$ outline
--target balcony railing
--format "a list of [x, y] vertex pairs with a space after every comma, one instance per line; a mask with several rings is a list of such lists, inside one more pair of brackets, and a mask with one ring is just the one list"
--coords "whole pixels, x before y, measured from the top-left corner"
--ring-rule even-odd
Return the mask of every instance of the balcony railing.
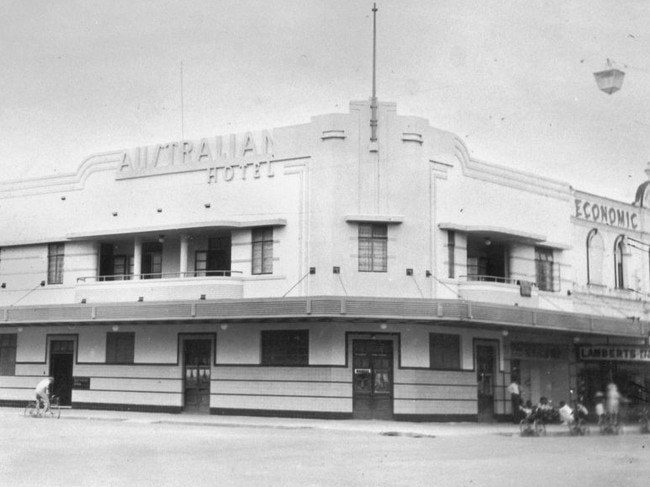
[[107, 275], [93, 276], [85, 276], [77, 278], [77, 283], [117, 281], [136, 280], [166, 279], [181, 279], [207, 277], [230, 277], [235, 274], [239, 275], [243, 274], [242, 271], [224, 270], [204, 270], [200, 271], [176, 272], [152, 273], [142, 273], [138, 275], [128, 274]]
[[507, 284], [518, 285], [519, 281], [518, 279], [508, 278], [497, 276], [485, 275], [472, 274], [466, 275], [459, 276], [462, 280], [463, 278], [468, 281], [491, 282]]

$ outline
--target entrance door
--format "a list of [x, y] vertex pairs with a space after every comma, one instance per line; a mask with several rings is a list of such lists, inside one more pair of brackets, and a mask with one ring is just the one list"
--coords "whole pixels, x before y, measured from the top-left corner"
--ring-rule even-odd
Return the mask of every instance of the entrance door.
[[51, 393], [59, 397], [61, 405], [70, 405], [71, 401], [73, 381], [74, 345], [74, 340], [50, 340], [49, 374], [54, 380], [52, 387]]
[[494, 402], [496, 371], [496, 362], [497, 352], [495, 344], [483, 343], [477, 343], [475, 346], [475, 354], [477, 377], [478, 407], [478, 422], [492, 422], [494, 419]]
[[205, 413], [209, 414], [210, 398], [211, 352], [211, 339], [185, 339], [183, 343], [184, 369], [184, 412]]
[[353, 415], [355, 419], [392, 419], [393, 411], [393, 342], [386, 340], [353, 340]]

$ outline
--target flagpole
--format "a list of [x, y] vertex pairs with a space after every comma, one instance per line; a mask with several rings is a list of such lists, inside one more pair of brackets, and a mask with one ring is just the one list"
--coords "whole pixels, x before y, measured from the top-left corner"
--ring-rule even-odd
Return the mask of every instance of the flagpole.
[[371, 130], [371, 135], [370, 140], [374, 143], [377, 139], [377, 108], [376, 85], [376, 15], [377, 9], [375, 2], [372, 9], [373, 15], [373, 53], [372, 76], [372, 86], [371, 109], [371, 118], [370, 122]]

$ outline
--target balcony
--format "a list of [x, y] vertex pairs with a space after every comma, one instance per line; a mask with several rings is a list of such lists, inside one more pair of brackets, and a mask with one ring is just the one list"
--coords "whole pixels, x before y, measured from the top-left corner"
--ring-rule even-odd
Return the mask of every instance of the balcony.
[[214, 271], [186, 272], [148, 273], [133, 275], [125, 274], [79, 277], [75, 289], [75, 301], [93, 303], [122, 302], [188, 300], [211, 299], [243, 299], [243, 281], [241, 272], [229, 270]]
[[[459, 294], [461, 299], [469, 301], [483, 302], [513, 306], [518, 305], [529, 307], [538, 307], [539, 301], [538, 289], [535, 284], [515, 279], [488, 275], [471, 274], [473, 275], [461, 276], [458, 285]], [[524, 296], [525, 292], [529, 286], [530, 296]]]

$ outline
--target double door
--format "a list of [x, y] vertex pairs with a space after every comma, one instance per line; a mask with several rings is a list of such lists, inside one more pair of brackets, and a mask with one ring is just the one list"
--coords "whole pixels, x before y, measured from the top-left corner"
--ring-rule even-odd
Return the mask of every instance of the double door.
[[184, 412], [188, 412], [208, 414], [210, 403], [210, 392], [212, 344], [212, 340], [208, 339], [184, 339], [183, 344], [184, 368]]
[[393, 342], [388, 340], [353, 340], [353, 415], [355, 419], [392, 419], [393, 415]]

